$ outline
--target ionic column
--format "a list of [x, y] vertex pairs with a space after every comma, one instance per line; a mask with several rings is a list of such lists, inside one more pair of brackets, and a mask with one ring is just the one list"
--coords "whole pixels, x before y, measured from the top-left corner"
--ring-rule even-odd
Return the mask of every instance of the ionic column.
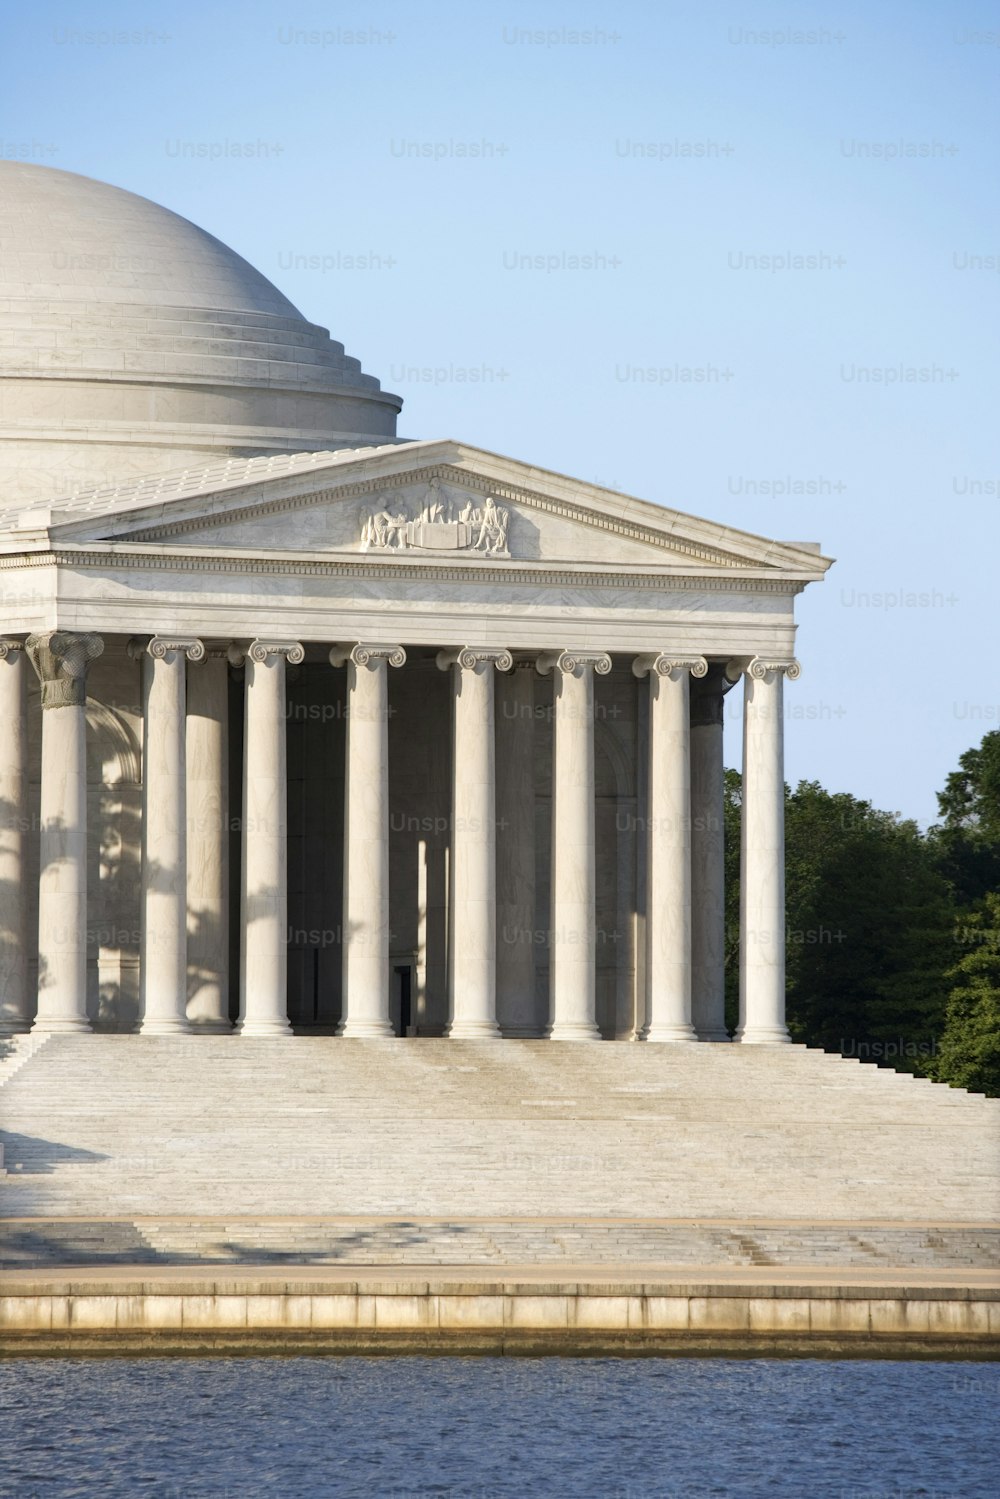
[[497, 1016], [504, 1037], [539, 1037], [542, 1033], [536, 1014], [535, 979], [536, 874], [535, 867], [534, 661], [522, 661], [496, 680], [497, 708], [497, 805], [501, 812], [497, 824]]
[[783, 678], [797, 679], [801, 668], [795, 659], [772, 661], [754, 657], [745, 668], [742, 806], [740, 974], [740, 1020], [735, 1039], [745, 1043], [782, 1043], [790, 1040], [785, 1021], [785, 974]]
[[205, 655], [202, 642], [193, 638], [169, 639], [155, 637], [147, 643], [130, 643], [130, 653], [142, 659], [143, 729], [142, 845], [139, 1030], [144, 1034], [171, 1034], [187, 1032], [186, 841], [186, 768], [185, 763], [186, 661], [199, 661]]
[[38, 1007], [33, 1029], [42, 1032], [73, 1032], [90, 1030], [86, 1012], [87, 888], [86, 674], [91, 661], [103, 654], [104, 642], [98, 635], [59, 631], [29, 636], [25, 648], [41, 684], [42, 727], [38, 961]]
[[0, 638], [0, 1036], [30, 1030], [30, 1004], [27, 985], [26, 907], [23, 859], [28, 816], [27, 789], [26, 681], [24, 641]]
[[401, 667], [407, 658], [402, 647], [360, 644], [335, 647], [329, 654], [333, 666], [347, 665], [347, 748], [346, 752], [343, 940], [343, 1016], [337, 1033], [347, 1037], [380, 1037], [394, 1034], [389, 1017], [389, 891], [388, 666]]
[[547, 1033], [551, 1039], [594, 1040], [601, 1038], [596, 1022], [595, 858], [594, 713], [593, 673], [606, 674], [611, 670], [611, 658], [603, 653], [562, 652], [541, 655], [536, 664], [541, 675], [553, 674], [554, 713], [550, 951], [550, 995], [551, 1021]]
[[636, 677], [649, 676], [649, 777], [647, 846], [648, 1020], [641, 1039], [652, 1041], [694, 1041], [698, 1038], [692, 1023], [691, 920], [690, 676], [705, 677], [708, 667], [704, 658], [678, 659], [660, 654], [641, 656], [632, 663]]
[[304, 660], [304, 649], [298, 642], [257, 639], [246, 652], [245, 699], [243, 828], [243, 877], [241, 963], [241, 1002], [238, 1029], [244, 1036], [274, 1036], [291, 1034], [287, 1013], [287, 859], [286, 664]]
[[724, 663], [710, 663], [706, 678], [691, 683], [692, 945], [692, 1022], [700, 1041], [729, 1042], [725, 1019], [725, 937], [724, 780], [724, 696], [741, 676], [739, 669], [728, 675]]
[[500, 1037], [496, 1014], [496, 827], [494, 669], [509, 671], [514, 661], [507, 650], [463, 649], [438, 653], [437, 666], [452, 673], [453, 711], [452, 885], [449, 1037], [487, 1040]]
[[187, 769], [187, 920], [188, 1018], [199, 1032], [230, 1032], [229, 1011], [229, 743], [228, 718], [230, 650], [210, 649], [197, 669], [189, 673], [187, 691], [186, 765]]

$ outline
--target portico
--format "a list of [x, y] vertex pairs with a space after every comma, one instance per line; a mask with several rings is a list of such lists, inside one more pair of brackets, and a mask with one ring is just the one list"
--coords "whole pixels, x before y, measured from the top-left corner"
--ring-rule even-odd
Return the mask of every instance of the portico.
[[739, 1042], [784, 1042], [782, 682], [795, 677], [793, 597], [829, 565], [814, 548], [762, 540], [450, 442], [394, 445], [287, 460], [277, 478], [257, 459], [175, 478], [165, 499], [141, 485], [86, 495], [14, 520], [2, 565], [37, 584], [0, 647], [4, 1030], [138, 1029], [141, 1034], [229, 1030], [248, 1037], [327, 1029], [349, 1038], [398, 1034], [692, 1042], [725, 1040], [722, 860], [722, 705], [725, 692], [743, 682], [744, 782]]

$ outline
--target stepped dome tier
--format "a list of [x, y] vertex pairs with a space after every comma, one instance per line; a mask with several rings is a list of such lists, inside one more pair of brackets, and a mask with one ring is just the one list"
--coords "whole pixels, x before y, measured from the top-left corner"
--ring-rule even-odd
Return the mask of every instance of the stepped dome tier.
[[121, 483], [145, 474], [234, 457], [361, 446], [393, 440], [401, 399], [384, 391], [325, 329], [307, 321], [292, 303], [249, 263], [213, 236], [168, 209], [111, 185], [48, 167], [0, 161], [0, 478], [8, 504], [36, 504], [87, 486]]

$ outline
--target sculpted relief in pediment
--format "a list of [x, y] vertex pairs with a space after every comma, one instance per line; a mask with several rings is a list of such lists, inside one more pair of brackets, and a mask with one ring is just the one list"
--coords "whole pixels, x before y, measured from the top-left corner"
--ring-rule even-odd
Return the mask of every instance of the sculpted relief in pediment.
[[509, 557], [508, 542], [509, 510], [490, 495], [480, 498], [466, 495], [454, 496], [437, 476], [431, 476], [423, 496], [413, 497], [376, 495], [372, 504], [361, 512], [360, 544], [364, 551], [408, 551], [473, 552], [498, 557]]

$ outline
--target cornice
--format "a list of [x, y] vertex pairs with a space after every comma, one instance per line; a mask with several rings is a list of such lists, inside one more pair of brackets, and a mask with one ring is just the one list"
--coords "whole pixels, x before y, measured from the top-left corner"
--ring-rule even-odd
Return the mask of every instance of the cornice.
[[764, 576], [743, 572], [729, 576], [597, 569], [589, 571], [573, 566], [556, 568], [542, 563], [527, 566], [511, 563], [501, 566], [484, 564], [392, 563], [371, 560], [370, 554], [353, 559], [344, 557], [300, 558], [226, 556], [154, 551], [122, 551], [109, 544], [107, 549], [78, 547], [0, 556], [0, 571], [59, 566], [63, 567], [268, 576], [339, 577], [381, 581], [474, 582], [498, 585], [536, 585], [642, 589], [654, 591], [737, 592], [787, 595], [800, 593], [811, 579]]

